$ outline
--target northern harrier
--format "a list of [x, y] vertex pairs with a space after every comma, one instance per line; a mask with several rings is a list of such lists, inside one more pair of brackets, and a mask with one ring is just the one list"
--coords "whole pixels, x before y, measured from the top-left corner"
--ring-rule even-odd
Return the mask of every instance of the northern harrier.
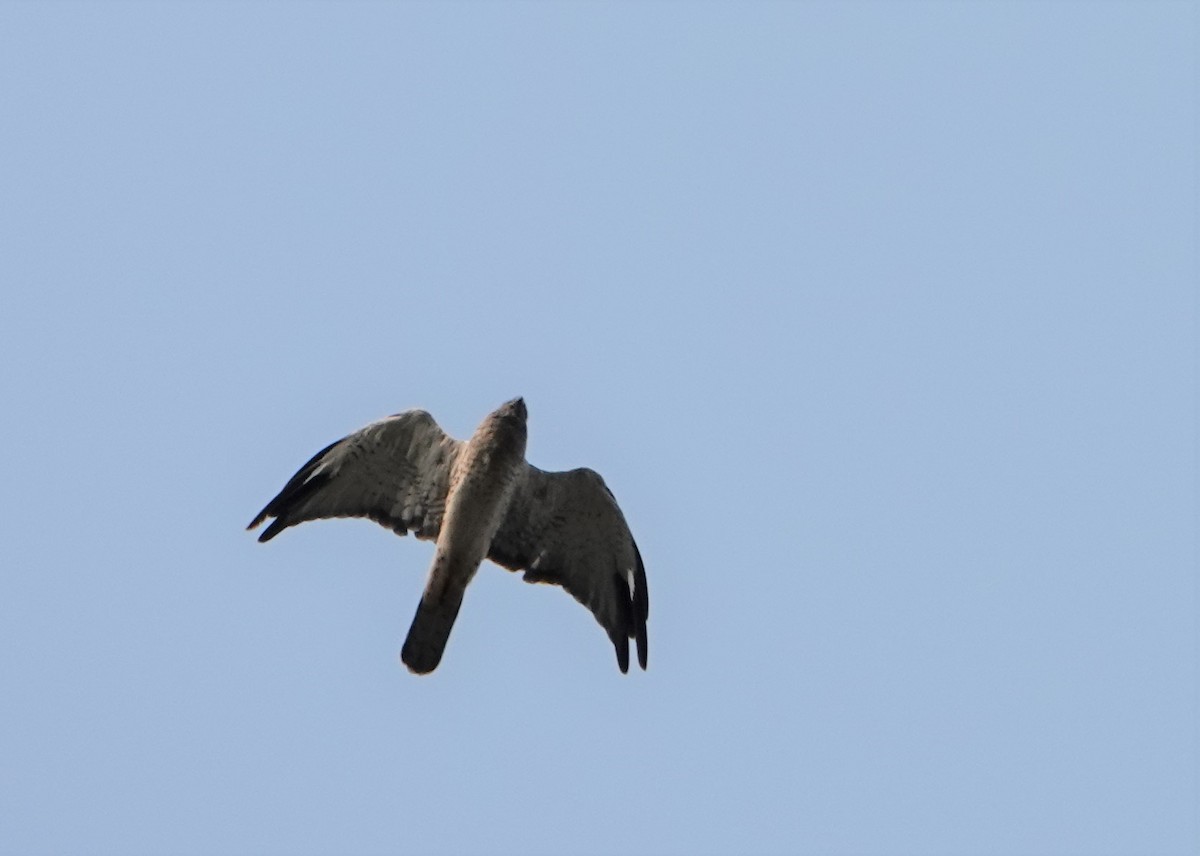
[[248, 526], [249, 530], [274, 517], [257, 540], [264, 543], [292, 525], [320, 518], [367, 517], [401, 535], [411, 531], [417, 538], [437, 542], [426, 586], [402, 650], [402, 660], [414, 673], [427, 674], [438, 666], [467, 587], [485, 557], [510, 570], [523, 570], [525, 582], [559, 584], [592, 612], [613, 643], [621, 672], [629, 670], [629, 638], [635, 639], [640, 667], [647, 668], [648, 593], [642, 558], [615, 499], [597, 472], [584, 468], [563, 472], [545, 472], [525, 462], [527, 412], [523, 399], [514, 399], [488, 415], [466, 443], [450, 438], [426, 411], [411, 410], [377, 421], [323, 449], [301, 468]]

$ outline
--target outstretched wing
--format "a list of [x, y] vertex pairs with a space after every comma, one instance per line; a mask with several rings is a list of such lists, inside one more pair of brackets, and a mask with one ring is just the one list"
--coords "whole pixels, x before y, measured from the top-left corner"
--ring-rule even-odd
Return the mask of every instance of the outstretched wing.
[[264, 543], [292, 525], [315, 519], [341, 517], [367, 517], [403, 536], [410, 531], [420, 539], [436, 539], [441, 525], [453, 465], [463, 445], [443, 432], [431, 415], [422, 410], [410, 410], [373, 423], [323, 449], [302, 467], [246, 528], [253, 529], [269, 518], [275, 518], [257, 539]]
[[627, 673], [629, 662], [629, 638], [635, 639], [640, 668], [647, 668], [647, 640], [648, 594], [642, 558], [618, 505], [599, 474], [587, 468], [549, 473], [528, 465], [524, 478], [515, 490], [509, 509], [492, 543], [488, 558], [510, 570], [523, 570], [525, 582], [559, 584], [593, 613], [614, 644], [620, 670]]

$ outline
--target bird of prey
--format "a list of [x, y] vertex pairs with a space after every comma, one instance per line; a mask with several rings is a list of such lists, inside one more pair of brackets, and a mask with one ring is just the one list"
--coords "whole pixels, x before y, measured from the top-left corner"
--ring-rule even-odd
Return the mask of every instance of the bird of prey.
[[437, 541], [426, 585], [400, 656], [413, 673], [427, 674], [438, 666], [468, 585], [485, 557], [512, 571], [522, 571], [525, 582], [558, 584], [592, 612], [613, 643], [621, 672], [628, 672], [630, 638], [635, 640], [640, 668], [647, 668], [648, 591], [642, 558], [616, 500], [597, 472], [583, 468], [558, 473], [541, 470], [525, 462], [527, 408], [522, 398], [513, 399], [487, 416], [466, 443], [449, 437], [426, 411], [412, 409], [375, 422], [321, 450], [297, 472], [246, 528], [251, 529], [274, 517], [257, 540], [266, 542], [290, 526], [318, 518], [366, 517], [401, 535], [411, 532], [420, 539]]

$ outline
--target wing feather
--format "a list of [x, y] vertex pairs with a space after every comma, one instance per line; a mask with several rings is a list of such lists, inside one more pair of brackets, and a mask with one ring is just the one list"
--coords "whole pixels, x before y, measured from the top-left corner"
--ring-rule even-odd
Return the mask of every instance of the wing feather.
[[621, 672], [629, 668], [629, 639], [635, 639], [640, 668], [647, 668], [648, 646], [646, 627], [648, 616], [648, 592], [642, 558], [617, 502], [598, 473], [585, 468], [562, 472], [546, 472], [530, 465], [516, 490], [504, 520], [491, 545], [488, 558], [511, 570], [523, 570], [526, 582], [558, 584], [590, 610], [612, 640]]
[[252, 530], [270, 518], [274, 518], [258, 538], [265, 543], [288, 527], [310, 520], [339, 517], [367, 517], [402, 536], [411, 530], [417, 538], [436, 539], [440, 530], [452, 468], [463, 444], [444, 433], [430, 414], [421, 410], [411, 410], [378, 421], [324, 448], [310, 459], [248, 525]]

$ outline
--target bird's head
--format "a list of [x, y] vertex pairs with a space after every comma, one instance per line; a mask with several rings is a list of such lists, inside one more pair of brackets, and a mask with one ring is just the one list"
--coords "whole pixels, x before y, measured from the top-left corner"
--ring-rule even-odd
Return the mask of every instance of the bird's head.
[[507, 402], [498, 409], [494, 414], [500, 417], [518, 420], [523, 423], [527, 420], [527, 410], [524, 401], [522, 397], [518, 397]]
[[527, 438], [526, 409], [523, 398], [517, 398], [505, 403], [490, 414], [480, 425], [475, 434], [485, 444], [497, 443], [496, 448], [508, 450], [516, 460], [523, 460]]

